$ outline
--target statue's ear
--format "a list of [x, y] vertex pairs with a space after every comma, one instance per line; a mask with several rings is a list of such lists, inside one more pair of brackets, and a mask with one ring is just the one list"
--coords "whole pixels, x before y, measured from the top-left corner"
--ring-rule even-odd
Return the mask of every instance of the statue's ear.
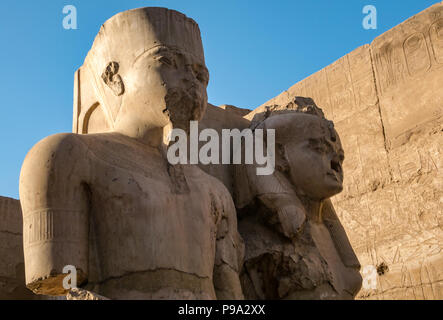
[[123, 94], [125, 89], [123, 81], [121, 77], [118, 73], [119, 69], [119, 64], [116, 62], [110, 62], [102, 74], [102, 78], [104, 82], [113, 92], [116, 96], [119, 96]]
[[289, 170], [289, 165], [286, 154], [285, 148], [283, 144], [277, 143], [276, 146], [276, 169], [281, 172], [284, 173], [288, 172]]

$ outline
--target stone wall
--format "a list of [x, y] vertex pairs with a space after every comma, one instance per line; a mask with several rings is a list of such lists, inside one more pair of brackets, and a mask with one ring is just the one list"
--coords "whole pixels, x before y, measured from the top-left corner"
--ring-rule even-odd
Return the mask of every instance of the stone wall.
[[7, 299], [33, 299], [35, 295], [25, 287], [24, 260], [23, 249], [22, 226], [22, 215], [19, 201], [8, 198], [0, 197], [0, 300]]
[[370, 45], [364, 45], [280, 94], [252, 112], [245, 118], [252, 119], [253, 115], [269, 107], [278, 109], [291, 108], [295, 96], [312, 97], [325, 112], [326, 116], [335, 122], [346, 153], [345, 169], [345, 191], [332, 200], [363, 267], [372, 265], [380, 271], [376, 290], [361, 290], [358, 298], [373, 299], [443, 299], [443, 256], [442, 252], [443, 192], [442, 154], [443, 138], [443, 3], [439, 3], [411, 18], [375, 39]]

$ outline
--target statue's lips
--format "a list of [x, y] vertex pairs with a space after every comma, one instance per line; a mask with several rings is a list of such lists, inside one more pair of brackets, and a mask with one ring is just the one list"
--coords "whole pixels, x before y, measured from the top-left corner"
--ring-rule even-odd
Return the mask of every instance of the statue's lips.
[[327, 172], [327, 176], [329, 176], [333, 178], [335, 179], [333, 180], [335, 180], [341, 184], [342, 184], [343, 180], [341, 177], [337, 176], [337, 173], [329, 171]]

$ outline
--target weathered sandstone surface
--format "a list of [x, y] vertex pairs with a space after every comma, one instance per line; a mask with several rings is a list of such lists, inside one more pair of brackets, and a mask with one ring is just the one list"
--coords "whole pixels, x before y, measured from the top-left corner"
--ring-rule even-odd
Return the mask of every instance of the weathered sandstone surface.
[[31, 291], [27, 289], [25, 285], [24, 264], [23, 248], [22, 227], [22, 216], [19, 201], [11, 198], [0, 197], [0, 285], [0, 299], [32, 299], [34, 295]]
[[[362, 299], [443, 299], [443, 257], [442, 253], [443, 189], [442, 158], [443, 132], [443, 91], [440, 87], [443, 79], [443, 3], [438, 3], [382, 35], [369, 44], [361, 47], [285, 91], [250, 113], [232, 106], [215, 107], [209, 105], [199, 129], [210, 127], [220, 131], [225, 128], [246, 128], [255, 115], [271, 110], [294, 109], [296, 96], [311, 97], [322, 108], [327, 118], [334, 121], [346, 154], [344, 165], [345, 180], [343, 192], [331, 200], [364, 271], [366, 266], [374, 266], [378, 272], [376, 289], [362, 289], [358, 297]], [[18, 200], [0, 197], [0, 299], [37, 299], [25, 286], [21, 208]], [[77, 71], [75, 81], [74, 120], [73, 132], [83, 134], [109, 131], [104, 111], [92, 95], [90, 73]], [[221, 180], [232, 194], [234, 184], [232, 166], [202, 166], [205, 171]], [[70, 292], [68, 299], [92, 299], [101, 298], [87, 291]]]
[[294, 107], [293, 100], [296, 96], [312, 97], [323, 110], [328, 118], [334, 121], [346, 152], [344, 192], [332, 199], [334, 206], [362, 265], [362, 270], [369, 264], [379, 269], [377, 289], [361, 290], [359, 297], [369, 299], [443, 299], [443, 256], [442, 252], [443, 190], [442, 156], [443, 136], [443, 91], [440, 86], [443, 81], [443, 4], [439, 3], [418, 14], [375, 39], [372, 43], [359, 48], [280, 94], [253, 111], [245, 118], [252, 119], [255, 114], [270, 109], [290, 109]]

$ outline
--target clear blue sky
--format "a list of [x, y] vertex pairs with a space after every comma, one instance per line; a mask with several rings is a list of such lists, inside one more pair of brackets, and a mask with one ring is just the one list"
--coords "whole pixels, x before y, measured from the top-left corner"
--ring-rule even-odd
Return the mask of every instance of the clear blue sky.
[[[72, 115], [73, 74], [82, 63], [102, 23], [118, 12], [137, 7], [159, 6], [178, 10], [197, 21], [201, 29], [207, 63], [211, 77], [208, 93], [210, 102], [217, 105], [228, 104], [253, 109], [306, 77], [331, 63], [359, 46], [370, 42], [377, 36], [438, 1], [432, 0], [220, 0], [33, 0], [11, 1], [1, 0], [0, 5], [0, 99], [1, 114], [0, 119], [0, 195], [18, 198], [18, 182], [21, 165], [29, 149], [42, 138], [55, 133], [72, 131]], [[362, 10], [365, 5], [374, 5], [378, 12], [378, 30], [365, 30], [362, 26], [363, 15]], [[73, 5], [77, 8], [78, 30], [64, 30], [62, 24], [64, 16], [62, 10], [65, 5]]]

